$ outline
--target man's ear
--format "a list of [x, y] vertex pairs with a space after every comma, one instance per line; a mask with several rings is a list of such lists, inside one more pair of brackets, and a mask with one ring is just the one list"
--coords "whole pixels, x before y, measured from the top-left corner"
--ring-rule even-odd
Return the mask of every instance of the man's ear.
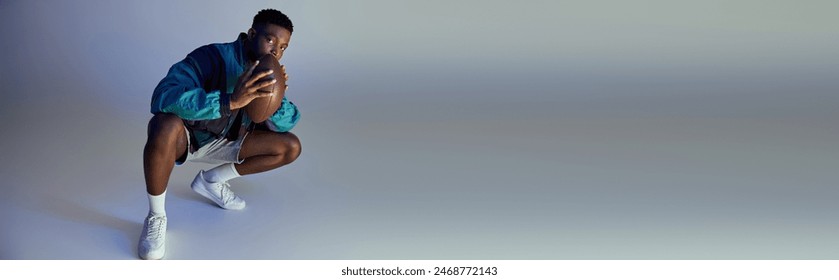
[[253, 40], [253, 38], [254, 38], [256, 34], [255, 29], [251, 28], [250, 27], [247, 33], [248, 35], [248, 39]]

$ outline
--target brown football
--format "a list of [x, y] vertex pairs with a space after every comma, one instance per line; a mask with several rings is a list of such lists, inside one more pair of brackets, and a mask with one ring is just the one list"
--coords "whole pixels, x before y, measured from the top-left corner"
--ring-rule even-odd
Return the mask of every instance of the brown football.
[[276, 58], [269, 54], [259, 58], [259, 63], [253, 71], [254, 74], [269, 70], [273, 70], [272, 74], [265, 77], [256, 82], [257, 84], [263, 81], [267, 81], [273, 78], [277, 78], [277, 82], [270, 86], [257, 90], [260, 92], [273, 92], [273, 96], [257, 98], [253, 100], [244, 108], [250, 119], [257, 123], [265, 121], [278, 110], [281, 105], [284, 94], [284, 88], [285, 82], [281, 80], [282, 71], [281, 66]]

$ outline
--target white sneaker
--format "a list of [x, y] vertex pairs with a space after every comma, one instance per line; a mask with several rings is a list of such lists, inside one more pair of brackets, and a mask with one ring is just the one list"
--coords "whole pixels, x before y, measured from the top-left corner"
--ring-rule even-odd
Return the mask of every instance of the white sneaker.
[[151, 260], [157, 260], [162, 259], [165, 253], [165, 244], [167, 224], [167, 220], [166, 216], [156, 216], [151, 213], [150, 212], [144, 222], [144, 227], [140, 239], [138, 249], [139, 255], [142, 259]]
[[224, 209], [235, 210], [243, 209], [246, 205], [245, 201], [236, 195], [230, 190], [229, 185], [226, 181], [213, 183], [206, 181], [203, 176], [204, 172], [202, 169], [196, 176], [191, 185], [192, 189], [199, 194], [211, 200]]

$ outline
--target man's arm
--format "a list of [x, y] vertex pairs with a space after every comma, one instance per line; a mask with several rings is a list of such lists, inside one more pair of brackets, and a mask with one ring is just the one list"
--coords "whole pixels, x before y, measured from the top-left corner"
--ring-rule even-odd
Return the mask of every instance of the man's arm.
[[151, 104], [151, 113], [172, 113], [186, 120], [200, 120], [217, 119], [224, 115], [230, 115], [229, 96], [219, 90], [205, 91], [202, 85], [206, 79], [205, 75], [210, 75], [216, 71], [223, 71], [217, 66], [219, 62], [212, 62], [221, 60], [219, 56], [214, 57], [210, 46], [204, 46], [190, 53], [186, 58], [172, 66], [167, 74], [155, 88]]

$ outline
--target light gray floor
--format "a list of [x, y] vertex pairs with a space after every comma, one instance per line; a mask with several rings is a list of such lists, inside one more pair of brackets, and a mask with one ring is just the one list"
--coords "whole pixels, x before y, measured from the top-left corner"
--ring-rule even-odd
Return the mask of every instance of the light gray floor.
[[[175, 167], [167, 197], [169, 259], [839, 259], [839, 148], [839, 97], [836, 4], [814, 1], [808, 5], [742, 0], [674, 4], [670, 1], [613, 2], [608, 5], [579, 1], [513, 3], [474, 1], [391, 2], [387, 1], [283, 2], [280, 7], [295, 18], [295, 36], [283, 60], [292, 78], [288, 95], [303, 111], [302, 122], [293, 130], [302, 140], [303, 152], [298, 161], [279, 170], [232, 180], [234, 190], [249, 203], [244, 211], [223, 211], [187, 188], [202, 163]], [[0, 259], [137, 259], [136, 244], [148, 209], [141, 160], [151, 91], [170, 65], [201, 44], [230, 41], [249, 26], [254, 11], [276, 4], [259, 2], [151, 1], [124, 3], [93, 1], [0, 1], [0, 98]], [[204, 16], [222, 11], [230, 22]]]
[[[441, 123], [389, 121], [359, 123], [306, 120], [295, 130], [304, 143], [304, 155], [294, 164], [273, 172], [233, 180], [234, 190], [249, 202], [244, 211], [224, 211], [201, 198], [186, 187], [198, 169], [209, 166], [193, 164], [175, 168], [168, 195], [169, 235], [167, 259], [721, 259], [817, 259], [837, 257], [837, 194], [835, 169], [838, 154], [833, 147], [839, 133], [828, 122], [808, 120], [688, 119], [613, 119], [606, 118], [514, 121], [465, 121]], [[3, 149], [14, 162], [3, 165], [4, 185], [0, 258], [6, 259], [136, 259], [136, 243], [147, 206], [143, 190], [140, 154], [143, 143], [139, 120], [126, 122], [88, 120], [77, 130], [31, 130], [11, 142], [22, 149]], [[93, 133], [108, 140], [93, 142], [85, 140]]]

